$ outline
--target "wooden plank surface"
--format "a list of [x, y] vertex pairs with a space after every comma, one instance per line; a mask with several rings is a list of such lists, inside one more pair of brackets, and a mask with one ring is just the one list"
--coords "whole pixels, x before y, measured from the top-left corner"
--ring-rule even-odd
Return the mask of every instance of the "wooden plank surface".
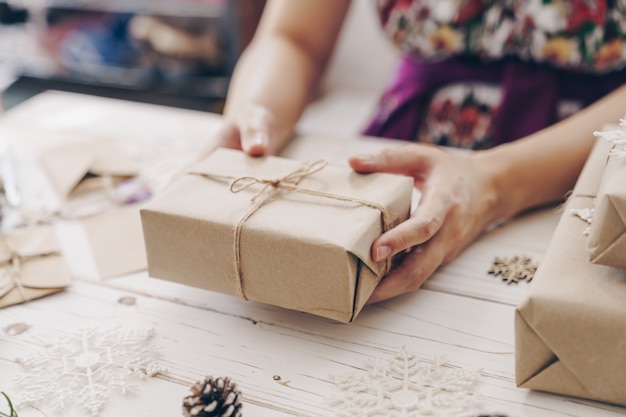
[[[369, 358], [389, 359], [404, 346], [429, 361], [444, 355], [451, 365], [481, 371], [476, 391], [484, 397], [485, 410], [515, 416], [626, 416], [624, 408], [515, 387], [513, 316], [515, 305], [524, 297], [528, 283], [509, 285], [486, 273], [495, 256], [527, 255], [540, 262], [561, 212], [556, 206], [522, 216], [484, 236], [428, 281], [425, 289], [365, 308], [352, 325], [339, 324], [322, 318], [150, 278], [146, 271], [104, 280], [94, 278], [89, 253], [81, 249], [81, 232], [71, 225], [59, 228], [70, 263], [85, 274], [76, 276], [70, 288], [57, 295], [0, 310], [0, 391], [20, 393], [13, 379], [23, 371], [16, 358], [39, 351], [50, 340], [89, 326], [106, 329], [118, 326], [155, 329], [154, 343], [166, 372], [140, 383], [131, 395], [115, 394], [100, 416], [181, 416], [181, 402], [191, 384], [207, 375], [228, 375], [236, 381], [244, 393], [244, 416], [334, 416], [335, 411], [327, 399], [337, 390], [331, 377], [363, 370]], [[202, 113], [60, 93], [46, 93], [12, 111], [0, 124], [0, 133], [14, 144], [24, 166], [36, 171], [36, 155], [51, 143], [71, 137], [107, 137], [125, 144], [149, 170], [152, 159], [158, 161], [160, 183], [191, 159], [219, 125], [219, 118]], [[367, 139], [304, 137], [293, 142], [283, 154], [307, 160], [323, 157], [334, 163], [344, 163], [347, 154], [400, 145], [396, 142]], [[55, 204], [54, 198], [46, 194], [46, 183], [33, 171], [22, 171], [32, 205]], [[16, 323], [25, 323], [29, 330], [14, 336], [7, 330]], [[19, 417], [50, 415], [45, 410], [25, 409]], [[61, 415], [72, 416], [87, 415], [75, 406]]]

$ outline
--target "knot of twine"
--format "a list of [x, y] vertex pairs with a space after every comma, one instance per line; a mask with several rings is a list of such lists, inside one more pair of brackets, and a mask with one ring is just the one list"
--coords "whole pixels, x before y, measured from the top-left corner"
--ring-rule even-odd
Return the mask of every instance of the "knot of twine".
[[11, 257], [4, 262], [0, 263], [0, 267], [4, 269], [2, 276], [3, 280], [0, 283], [0, 293], [1, 291], [4, 295], [14, 288], [16, 288], [21, 297], [24, 302], [30, 301], [20, 277], [20, 272], [22, 268], [22, 264], [24, 261], [20, 255], [16, 252], [11, 251]]
[[[280, 190], [291, 191], [334, 200], [354, 203], [372, 208], [381, 212], [383, 232], [388, 231], [391, 224], [390, 215], [387, 209], [381, 204], [362, 199], [334, 194], [297, 186], [301, 180], [324, 169], [327, 165], [326, 160], [319, 160], [314, 162], [306, 164], [282, 177], [275, 179], [265, 179], [249, 176], [235, 177], [196, 172], [191, 173], [210, 179], [223, 179], [232, 180], [228, 189], [233, 193], [238, 193], [245, 190], [254, 185], [260, 185], [264, 186], [251, 198], [252, 205], [239, 221], [235, 229], [233, 253], [237, 276], [237, 292], [242, 299], [248, 300], [243, 287], [243, 276], [241, 262], [241, 232], [246, 221], [270, 198]], [[383, 276], [387, 274], [391, 267], [391, 259], [384, 260]]]
[[11, 251], [10, 258], [0, 264], [0, 268], [4, 269], [2, 277], [0, 281], [0, 293], [7, 294], [12, 288], [16, 288], [25, 303], [31, 300], [27, 295], [21, 279], [21, 274], [22, 264], [28, 260], [34, 258], [39, 257], [39, 255], [31, 256], [20, 256], [16, 251]]
[[[109, 209], [111, 205], [117, 207], [125, 204], [115, 197], [116, 188], [113, 174], [107, 173], [89, 179], [93, 180], [97, 179], [95, 185], [95, 189], [90, 191], [86, 196], [77, 196], [67, 199], [58, 211], [42, 216], [42, 222], [49, 222], [57, 218], [71, 220], [79, 219], [101, 213]], [[94, 199], [94, 194], [99, 199]]]

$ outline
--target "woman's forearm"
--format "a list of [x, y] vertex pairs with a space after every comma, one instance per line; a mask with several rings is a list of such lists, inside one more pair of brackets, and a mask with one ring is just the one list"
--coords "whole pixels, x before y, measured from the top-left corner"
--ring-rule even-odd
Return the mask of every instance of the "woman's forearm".
[[291, 134], [294, 126], [302, 113], [305, 106], [320, 75], [321, 70], [316, 63], [311, 61], [299, 48], [281, 37], [273, 37], [263, 41], [263, 45], [257, 46], [253, 45], [245, 52], [233, 77], [224, 113], [227, 119], [245, 111], [245, 106], [256, 105], [263, 107], [270, 111], [275, 117], [274, 135], [270, 148], [270, 152], [274, 152], [282, 147]]
[[488, 150], [476, 153], [475, 157], [488, 171], [493, 181], [498, 196], [491, 221], [496, 222], [510, 218], [528, 208], [562, 200], [572, 188], [586, 160], [595, 141], [593, 132], [602, 129], [605, 124], [617, 122], [626, 112], [626, 85], [576, 114], [561, 122], [523, 139]]
[[268, 110], [275, 117], [274, 134], [268, 150], [271, 154], [279, 150], [290, 136], [296, 123], [313, 93], [333, 50], [334, 45], [350, 3], [346, 0], [273, 0], [267, 4], [260, 26], [251, 44], [244, 53], [238, 63], [232, 79], [224, 114], [227, 119], [234, 119], [245, 113], [246, 107], [252, 105], [260, 106]]

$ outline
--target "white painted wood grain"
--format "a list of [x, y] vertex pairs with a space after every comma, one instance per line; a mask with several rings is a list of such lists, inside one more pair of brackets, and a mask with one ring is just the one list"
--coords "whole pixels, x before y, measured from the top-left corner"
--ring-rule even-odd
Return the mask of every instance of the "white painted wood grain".
[[[389, 358], [404, 345], [429, 360], [444, 354], [452, 365], [482, 370], [478, 390], [485, 398], [486, 411], [504, 413], [510, 416], [537, 417], [593, 416], [606, 417], [626, 415], [624, 408], [514, 387], [514, 352], [513, 309], [526, 293], [527, 284], [508, 285], [486, 273], [495, 256], [528, 255], [540, 262], [560, 213], [556, 207], [524, 215], [484, 236], [428, 281], [424, 290], [365, 308], [353, 325], [338, 324], [322, 318], [151, 278], [146, 272], [100, 281], [76, 273], [72, 286], [61, 294], [0, 310], [0, 389], [14, 394], [20, 391], [11, 380], [21, 369], [15, 358], [38, 350], [52, 337], [93, 325], [103, 328], [121, 326], [156, 329], [155, 344], [168, 372], [139, 385], [134, 395], [115, 396], [101, 416], [181, 416], [181, 401], [191, 384], [209, 374], [232, 376], [244, 393], [244, 416], [296, 416], [331, 417], [334, 412], [325, 399], [333, 392], [332, 375], [362, 370], [369, 357]], [[166, 151], [175, 154], [171, 167], [183, 164], [222, 121], [207, 114], [70, 94], [50, 92], [24, 104], [0, 122], [0, 133], [7, 133], [18, 145], [22, 156], [36, 155], [38, 149], [72, 134], [106, 136], [127, 142], [128, 149], [146, 161]], [[298, 138], [285, 151], [285, 155], [308, 160], [321, 157], [343, 164], [348, 154], [372, 151], [401, 143], [383, 140], [323, 137]], [[3, 330], [13, 323], [28, 323], [30, 330], [14, 337]], [[90, 269], [88, 256], [68, 249], [83, 272]], [[19, 417], [47, 415], [35, 410], [24, 410]], [[135, 306], [120, 304], [121, 297], [135, 298]], [[79, 409], [72, 408], [64, 416], [84, 416]], [[61, 232], [68, 241], [72, 240], [70, 228]], [[158, 149], [149, 147], [152, 139], [161, 145]], [[190, 135], [178, 144], [176, 135]], [[72, 120], [71, 114], [81, 114], [81, 121]]]
[[[77, 282], [65, 293], [5, 310], [0, 317], [0, 329], [18, 321], [32, 325], [29, 331], [17, 336], [1, 335], [0, 384], [10, 392], [20, 390], [11, 384], [10, 375], [21, 371], [14, 361], [16, 357], [36, 351], [48, 339], [92, 325], [107, 328], [122, 324], [127, 327], [156, 329], [155, 343], [168, 372], [156, 381], [138, 385], [138, 393], [127, 397], [116, 396], [112, 406], [105, 408], [102, 417], [119, 415], [121, 403], [131, 415], [150, 415], [157, 408], [161, 415], [178, 415], [180, 402], [188, 386], [205, 375], [228, 375], [238, 383], [245, 394], [245, 405], [255, 405], [265, 412], [253, 415], [278, 415], [333, 416], [333, 411], [325, 402], [335, 388], [330, 379], [332, 375], [359, 371], [370, 357], [388, 358], [403, 345], [429, 359], [445, 355], [452, 365], [480, 369], [481, 375], [478, 391], [484, 396], [487, 409], [515, 416], [546, 415], [554, 416], [583, 415], [606, 416], [619, 415], [623, 410], [599, 404], [546, 394], [533, 393], [515, 388], [513, 381], [513, 333], [511, 323], [513, 308], [507, 305], [426, 290], [367, 308], [354, 324], [348, 325], [206, 291], [194, 290], [176, 284], [166, 283], [137, 275], [131, 289], [114, 289], [98, 283]], [[136, 306], [120, 305], [119, 298], [129, 296], [136, 297]]]

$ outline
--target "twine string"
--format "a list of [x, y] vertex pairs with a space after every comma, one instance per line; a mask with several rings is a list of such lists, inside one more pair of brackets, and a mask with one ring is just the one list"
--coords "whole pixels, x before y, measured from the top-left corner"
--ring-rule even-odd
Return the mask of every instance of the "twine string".
[[[266, 179], [249, 176], [235, 177], [196, 172], [191, 173], [210, 179], [224, 179], [231, 180], [229, 190], [235, 194], [245, 190], [255, 185], [262, 185], [262, 187], [251, 199], [252, 204], [239, 221], [234, 231], [233, 253], [237, 276], [237, 293], [244, 300], [248, 300], [243, 287], [243, 275], [241, 261], [241, 233], [246, 222], [261, 206], [280, 190], [300, 193], [333, 200], [354, 203], [372, 208], [381, 212], [383, 232], [389, 231], [391, 224], [390, 215], [386, 207], [381, 204], [358, 198], [339, 195], [297, 186], [301, 180], [324, 169], [327, 165], [326, 160], [319, 160], [312, 163], [306, 164], [282, 177], [275, 179]], [[391, 267], [391, 259], [386, 259], [383, 265], [383, 275], [387, 274]]]
[[26, 287], [22, 281], [21, 277], [23, 266], [26, 262], [36, 259], [50, 256], [59, 255], [59, 252], [53, 250], [31, 255], [23, 255], [21, 254], [5, 240], [5, 243], [9, 251], [9, 257], [5, 260], [0, 262], [0, 266], [3, 270], [2, 278], [0, 281], [0, 293], [8, 293], [7, 288], [10, 292], [11, 289], [16, 288], [20, 295], [24, 303], [32, 300], [27, 294]]
[[27, 256], [23, 256], [14, 251], [11, 251], [10, 258], [0, 264], [0, 268], [4, 269], [3, 277], [5, 281], [0, 283], [0, 289], [5, 290], [8, 288], [16, 288], [24, 302], [31, 301], [26, 292], [25, 287], [20, 277], [23, 263], [30, 259], [39, 257], [41, 255]]
[[9, 273], [21, 296], [24, 301], [25, 302], [29, 301], [29, 297], [27, 295], [25, 290], [21, 279], [19, 279], [21, 270], [22, 260], [18, 254], [14, 252], [12, 255], [10, 262], [10, 268]]

